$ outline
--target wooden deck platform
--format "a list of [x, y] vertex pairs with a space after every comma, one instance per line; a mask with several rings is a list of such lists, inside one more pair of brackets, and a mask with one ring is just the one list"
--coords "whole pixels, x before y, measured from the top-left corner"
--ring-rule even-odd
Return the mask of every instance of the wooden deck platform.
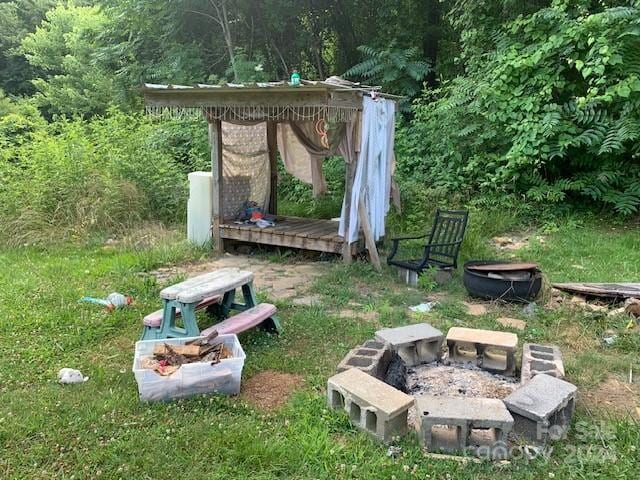
[[[219, 225], [221, 238], [254, 243], [334, 253], [341, 254], [344, 240], [338, 233], [339, 221], [325, 220], [294, 217], [276, 216], [275, 226], [262, 229], [252, 224], [236, 224], [231, 220], [226, 220]], [[357, 253], [359, 242], [351, 244], [352, 254]]]

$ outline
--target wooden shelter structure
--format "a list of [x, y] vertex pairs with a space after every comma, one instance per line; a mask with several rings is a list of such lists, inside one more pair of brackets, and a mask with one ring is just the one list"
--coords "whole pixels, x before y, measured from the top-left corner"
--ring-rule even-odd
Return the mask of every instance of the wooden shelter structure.
[[[145, 84], [143, 88], [147, 114], [155, 117], [175, 119], [204, 116], [207, 122], [211, 149], [212, 192], [212, 237], [217, 251], [222, 251], [225, 239], [335, 253], [341, 253], [345, 261], [349, 262], [364, 240], [372, 261], [377, 268], [379, 263], [375, 242], [379, 236], [380, 225], [373, 225], [372, 216], [375, 188], [366, 185], [367, 165], [358, 166], [363, 135], [363, 99], [367, 98], [391, 104], [390, 112], [395, 112], [395, 96], [384, 94], [374, 88], [361, 86], [335, 77], [322, 81], [301, 81], [300, 85], [294, 86], [286, 82], [214, 85], [199, 84], [192, 86]], [[346, 161], [345, 192], [340, 226], [337, 221], [280, 216], [277, 210], [277, 159], [287, 132], [295, 140], [305, 145], [312, 162], [314, 192], [322, 190], [321, 161], [328, 155], [341, 155]], [[262, 129], [248, 130], [255, 135], [264, 135], [268, 167], [250, 174], [268, 176], [268, 188], [264, 208], [266, 213], [275, 216], [275, 226], [266, 228], [235, 222], [227, 207], [234, 194], [232, 190], [233, 178], [224, 174], [225, 147], [223, 133], [225, 125], [261, 126]], [[387, 175], [392, 183], [393, 157], [393, 131], [391, 131], [391, 151], [382, 153], [381, 175]], [[358, 177], [360, 190], [354, 197], [354, 183]], [[347, 234], [353, 231], [354, 221], [357, 225], [356, 236]], [[385, 202], [388, 210], [389, 194], [387, 190]], [[375, 172], [370, 171], [368, 178], [375, 178]], [[235, 146], [242, 149], [242, 141]], [[382, 232], [384, 228], [384, 214], [382, 220]], [[290, 167], [285, 160], [285, 169]]]

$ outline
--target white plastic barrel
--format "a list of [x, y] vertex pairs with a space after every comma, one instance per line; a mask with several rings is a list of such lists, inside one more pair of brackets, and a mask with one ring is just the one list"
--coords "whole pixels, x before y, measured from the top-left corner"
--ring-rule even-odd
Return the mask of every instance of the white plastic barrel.
[[187, 208], [187, 232], [188, 240], [198, 245], [202, 245], [211, 240], [212, 199], [212, 172], [195, 171], [188, 174], [189, 184], [189, 196]]

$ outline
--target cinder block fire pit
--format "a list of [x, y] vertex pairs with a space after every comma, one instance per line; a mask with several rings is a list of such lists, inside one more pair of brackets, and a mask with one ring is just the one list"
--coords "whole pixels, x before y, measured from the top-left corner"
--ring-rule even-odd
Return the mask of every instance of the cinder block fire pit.
[[565, 380], [561, 354], [557, 346], [525, 343], [519, 369], [515, 357], [518, 339], [513, 333], [453, 327], [446, 335], [430, 325], [422, 323], [377, 331], [376, 338], [350, 351], [338, 366], [338, 374], [328, 380], [328, 405], [334, 410], [346, 410], [353, 425], [386, 442], [413, 429], [421, 442], [428, 451], [475, 455], [496, 459], [508, 458], [511, 447], [518, 443], [541, 445], [563, 437], [571, 421], [578, 389]]

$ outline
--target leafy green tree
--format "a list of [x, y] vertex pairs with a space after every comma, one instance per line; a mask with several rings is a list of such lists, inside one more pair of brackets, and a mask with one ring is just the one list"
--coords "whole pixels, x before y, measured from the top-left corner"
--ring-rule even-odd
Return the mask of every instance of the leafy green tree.
[[[422, 91], [424, 81], [431, 68], [428, 63], [420, 59], [420, 53], [417, 48], [401, 49], [396, 48], [394, 43], [383, 49], [378, 49], [368, 46], [362, 46], [357, 48], [366, 57], [362, 62], [349, 69], [344, 75], [361, 79], [369, 84], [382, 86], [385, 91], [407, 96], [411, 99], [415, 97]], [[403, 102], [405, 109], [409, 109], [408, 102]]]
[[640, 209], [640, 2], [634, 1], [624, 7], [605, 7], [585, 2], [555, 0], [551, 6], [507, 22], [493, 34], [493, 48], [482, 54], [482, 61], [467, 62], [466, 74], [445, 83], [442, 88], [428, 92], [415, 109], [416, 119], [404, 144], [407, 161], [399, 167], [414, 175], [420, 170], [436, 185], [451, 191], [473, 189], [477, 191], [522, 194], [528, 199], [543, 202], [558, 202], [573, 198], [600, 202], [625, 215]]
[[0, 0], [0, 88], [9, 94], [18, 95], [31, 95], [34, 90], [30, 80], [38, 75], [38, 70], [31, 66], [19, 52], [20, 43], [26, 35], [35, 29], [36, 25], [40, 23], [44, 17], [45, 12], [53, 5], [54, 0], [14, 0], [8, 1]]
[[70, 3], [66, 5], [60, 4], [46, 14], [46, 18], [37, 29], [22, 40], [21, 50], [30, 65], [43, 72], [43, 76], [31, 80], [37, 91], [35, 98], [41, 108], [49, 115], [84, 115], [104, 112], [109, 105], [117, 102], [117, 92], [114, 81], [113, 73], [102, 67], [95, 57], [99, 45], [97, 36], [108, 27], [110, 20], [97, 6], [80, 6]]

